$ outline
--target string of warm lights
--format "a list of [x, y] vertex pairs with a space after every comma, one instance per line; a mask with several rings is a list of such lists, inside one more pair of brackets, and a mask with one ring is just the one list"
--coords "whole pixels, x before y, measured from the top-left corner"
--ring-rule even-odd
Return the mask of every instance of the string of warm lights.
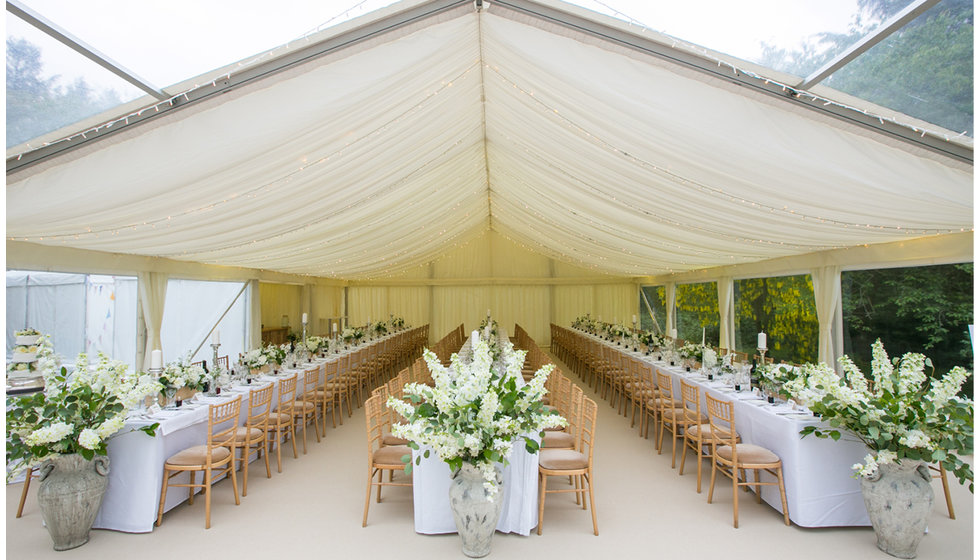
[[[918, 228], [912, 229], [900, 226], [852, 222], [808, 214], [801, 210], [790, 208], [786, 205], [779, 207], [738, 195], [728, 193], [722, 188], [708, 185], [696, 180], [681, 176], [658, 164], [647, 161], [637, 156], [630, 150], [618, 146], [574, 121], [561, 110], [542, 101], [539, 96], [525, 88], [503, 74], [500, 68], [489, 64], [484, 65], [504, 83], [525, 96], [534, 104], [540, 107], [542, 114], [561, 121], [567, 129], [574, 131], [581, 137], [601, 147], [607, 151], [629, 160], [653, 172], [670, 179], [675, 183], [675, 188], [693, 187], [707, 194], [749, 207], [762, 209], [783, 216], [816, 223], [828, 223], [844, 227], [871, 230], [888, 230], [908, 236], [941, 233], [954, 233], [958, 230], [944, 228]], [[683, 194], [679, 189], [677, 194]]]
[[967, 131], [961, 132], [952, 138], [945, 132], [923, 128], [903, 122], [893, 117], [884, 116], [870, 111], [814, 94], [808, 90], [799, 89], [740, 67], [714, 56], [705, 48], [689, 42], [678, 39], [663, 32], [654, 30], [644, 23], [608, 5], [600, 0], [591, 0], [602, 6], [624, 19], [632, 26], [640, 27], [641, 32], [650, 32], [668, 36], [672, 41], [672, 48], [681, 48], [716, 63], [720, 67], [727, 67], [732, 70], [735, 75], [741, 74], [763, 82], [767, 85], [773, 85], [780, 87], [782, 91], [795, 98], [809, 97], [812, 101], [821, 102], [825, 106], [831, 106], [860, 113], [871, 118], [877, 119], [882, 125], [886, 122], [911, 130], [923, 137], [928, 136], [950, 142], [954, 139], [967, 136]]

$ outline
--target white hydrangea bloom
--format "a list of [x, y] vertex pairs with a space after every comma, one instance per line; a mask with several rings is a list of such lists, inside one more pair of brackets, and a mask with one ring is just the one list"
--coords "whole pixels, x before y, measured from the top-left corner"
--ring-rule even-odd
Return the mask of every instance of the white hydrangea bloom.
[[125, 422], [125, 414], [121, 414], [113, 417], [105, 421], [97, 428], [96, 433], [101, 439], [105, 439], [119, 431], [123, 426]]
[[60, 441], [69, 435], [74, 431], [74, 425], [63, 422], [57, 422], [47, 426], [36, 430], [25, 438], [25, 442], [30, 446], [34, 446], [43, 445]]
[[81, 432], [78, 438], [79, 445], [89, 450], [93, 450], [99, 446], [102, 440], [94, 429], [88, 428], [84, 428]]
[[883, 391], [895, 392], [895, 388], [891, 380], [891, 376], [893, 372], [893, 367], [889, 358], [880, 339], [877, 339], [872, 346], [872, 370], [875, 387], [875, 396], [881, 396]]

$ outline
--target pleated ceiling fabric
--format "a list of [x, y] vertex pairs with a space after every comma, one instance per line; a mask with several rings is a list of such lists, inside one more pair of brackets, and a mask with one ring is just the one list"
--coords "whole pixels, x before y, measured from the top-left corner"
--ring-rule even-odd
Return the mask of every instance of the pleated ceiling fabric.
[[[973, 226], [972, 169], [898, 148], [863, 132], [656, 59], [492, 7], [488, 12], [467, 12], [294, 69], [174, 116], [66, 161], [14, 177], [7, 189], [7, 239], [345, 279], [380, 279], [415, 270], [432, 261], [436, 277], [455, 277], [440, 270], [439, 257], [494, 232], [545, 257], [591, 271], [625, 277], [657, 275], [970, 230]], [[464, 294], [440, 286], [425, 304], [472, 304], [478, 312], [506, 293]], [[537, 264], [532, 260], [507, 272], [494, 262], [478, 275], [512, 277]], [[637, 294], [618, 287], [603, 295], [633, 306]], [[571, 287], [567, 297], [584, 301], [590, 295]], [[433, 320], [436, 333], [456, 326]]]

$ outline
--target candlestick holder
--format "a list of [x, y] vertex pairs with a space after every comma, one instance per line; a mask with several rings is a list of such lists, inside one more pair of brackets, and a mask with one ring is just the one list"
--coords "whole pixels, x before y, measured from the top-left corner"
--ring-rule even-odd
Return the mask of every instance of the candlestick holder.
[[209, 345], [212, 347], [213, 351], [212, 370], [216, 370], [218, 366], [218, 358], [220, 343], [213, 343]]
[[757, 348], [758, 353], [759, 351], [760, 359], [760, 366], [764, 366], [766, 363], [765, 359], [765, 355], [767, 351], [767, 348]]
[[302, 340], [305, 342], [307, 338], [307, 324], [303, 322], [302, 327]]

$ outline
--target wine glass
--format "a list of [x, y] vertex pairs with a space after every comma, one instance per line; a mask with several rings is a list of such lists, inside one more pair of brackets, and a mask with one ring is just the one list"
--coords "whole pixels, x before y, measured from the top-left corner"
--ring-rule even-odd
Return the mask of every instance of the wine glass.
[[164, 388], [164, 393], [166, 400], [166, 404], [165, 408], [170, 409], [176, 408], [175, 402], [175, 398], [177, 391], [176, 387], [169, 386]]

